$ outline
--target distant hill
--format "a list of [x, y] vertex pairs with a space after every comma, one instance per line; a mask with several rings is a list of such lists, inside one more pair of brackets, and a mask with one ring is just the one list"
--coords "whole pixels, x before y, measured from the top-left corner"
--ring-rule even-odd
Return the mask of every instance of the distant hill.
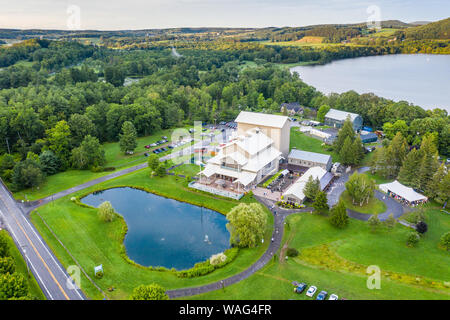
[[450, 39], [450, 18], [446, 19], [424, 25], [413, 27], [408, 28], [398, 32], [403, 35], [405, 39], [415, 40], [430, 39]]
[[414, 26], [418, 26], [425, 25], [431, 23], [431, 21], [413, 21], [415, 22], [410, 22], [409, 24]]

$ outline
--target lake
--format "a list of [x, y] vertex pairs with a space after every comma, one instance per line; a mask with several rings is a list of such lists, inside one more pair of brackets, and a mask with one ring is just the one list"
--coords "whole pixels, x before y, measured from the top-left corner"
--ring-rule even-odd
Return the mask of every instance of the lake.
[[310, 66], [299, 66], [291, 68], [291, 72], [297, 72], [302, 80], [326, 94], [333, 92], [340, 93], [353, 90], [359, 93], [366, 93], [371, 92], [379, 96], [397, 101], [404, 100], [426, 109], [440, 108], [445, 109], [450, 113], [450, 84], [449, 80], [450, 70], [450, 55], [414, 54], [373, 56], [339, 60], [324, 65]]
[[219, 253], [229, 248], [229, 242], [230, 234], [226, 228], [227, 218], [218, 212], [152, 194], [141, 190], [126, 187], [105, 190], [91, 194], [80, 200], [84, 203], [96, 207], [105, 201], [110, 201], [116, 212], [123, 216], [128, 226], [128, 232], [125, 238], [124, 242], [129, 258], [139, 264], [146, 266], [162, 266], [179, 270], [191, 268], [194, 264], [209, 259], [211, 255]]

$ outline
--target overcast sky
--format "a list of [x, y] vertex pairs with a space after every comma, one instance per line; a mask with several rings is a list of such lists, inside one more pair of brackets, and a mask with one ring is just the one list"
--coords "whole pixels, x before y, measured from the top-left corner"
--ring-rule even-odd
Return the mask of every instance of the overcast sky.
[[[397, 19], [407, 22], [422, 20], [435, 21], [450, 16], [450, 0], [389, 0], [367, 1], [335, 0], [146, 0], [125, 0], [121, 1], [111, 0], [0, 0], [0, 28], [22, 28], [67, 29], [72, 28], [106, 30], [184, 27], [237, 27], [302, 26], [316, 24], [366, 22], [369, 17], [377, 14], [371, 6], [378, 6], [381, 20]], [[77, 10], [80, 14], [78, 20]]]

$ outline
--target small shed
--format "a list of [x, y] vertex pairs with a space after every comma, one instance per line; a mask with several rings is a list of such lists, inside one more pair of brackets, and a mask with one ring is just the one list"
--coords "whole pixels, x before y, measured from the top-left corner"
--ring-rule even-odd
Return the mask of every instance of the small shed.
[[361, 141], [364, 143], [369, 143], [376, 142], [378, 140], [378, 136], [374, 133], [370, 132], [370, 133], [362, 135], [360, 135]]

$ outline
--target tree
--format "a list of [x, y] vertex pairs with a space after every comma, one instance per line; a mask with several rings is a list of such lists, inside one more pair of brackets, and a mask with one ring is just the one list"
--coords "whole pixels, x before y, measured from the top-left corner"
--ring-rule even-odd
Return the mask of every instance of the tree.
[[95, 137], [96, 130], [95, 125], [87, 115], [72, 114], [68, 122], [70, 128], [73, 144], [75, 146], [79, 146], [83, 140], [85, 136], [90, 135]]
[[46, 131], [47, 137], [48, 149], [52, 151], [62, 161], [64, 168], [67, 164], [69, 159], [70, 153], [70, 148], [71, 134], [69, 126], [65, 120], [60, 120], [62, 121], [57, 122], [54, 127]]
[[387, 162], [386, 173], [387, 177], [392, 178], [397, 177], [403, 162], [407, 154], [408, 150], [408, 145], [406, 140], [400, 132], [397, 132], [393, 139], [387, 148], [386, 152], [387, 158]]
[[28, 288], [26, 280], [21, 274], [15, 273], [12, 274], [6, 273], [4, 274], [0, 274], [0, 300], [5, 300], [25, 297], [28, 293]]
[[98, 139], [89, 135], [84, 138], [84, 139], [79, 148], [72, 149], [72, 164], [74, 168], [81, 169], [86, 169], [92, 167], [103, 166], [106, 162], [105, 153]]
[[128, 121], [125, 121], [122, 126], [122, 134], [119, 135], [119, 143], [121, 151], [125, 153], [125, 154], [129, 152], [134, 152], [134, 151], [137, 146], [137, 135], [136, 130], [132, 122]]
[[341, 129], [339, 130], [337, 138], [334, 143], [334, 150], [339, 153], [340, 153], [341, 148], [342, 148], [347, 137], [349, 137], [351, 141], [350, 141], [352, 144], [355, 135], [352, 122], [349, 116], [344, 123]]
[[430, 134], [423, 137], [420, 149], [421, 159], [419, 168], [418, 172], [419, 184], [419, 188], [426, 191], [429, 183], [435, 173], [439, 167], [438, 155], [435, 138], [432, 134]]
[[375, 182], [371, 179], [365, 174], [361, 174], [354, 172], [349, 179], [345, 184], [347, 192], [351, 198], [353, 204], [357, 204], [363, 207], [364, 203], [368, 203], [371, 197], [373, 197], [374, 192], [375, 188]]
[[327, 203], [327, 196], [325, 192], [321, 191], [319, 191], [316, 196], [315, 200], [312, 206], [318, 212], [324, 212], [330, 209]]
[[351, 137], [347, 136], [342, 147], [339, 152], [339, 154], [341, 161], [344, 165], [350, 165], [355, 163], [355, 156], [353, 148], [353, 145]]
[[368, 223], [373, 233], [374, 232], [375, 232], [381, 224], [381, 222], [378, 217], [378, 214], [374, 213], [376, 214], [370, 215], [372, 216], [368, 219]]
[[395, 227], [396, 221], [392, 213], [391, 213], [385, 221], [385, 224], [389, 229], [393, 229]]
[[236, 245], [239, 247], [254, 247], [261, 243], [261, 239], [263, 239], [267, 223], [267, 216], [262, 207], [256, 203], [247, 204], [241, 203], [233, 208], [226, 216], [228, 221], [227, 228], [230, 233], [230, 241], [232, 245]]
[[329, 219], [331, 224], [335, 226], [335, 227], [342, 228], [348, 225], [349, 220], [344, 202], [341, 199], [331, 210]]
[[443, 162], [439, 168], [434, 174], [428, 184], [426, 189], [426, 193], [429, 197], [434, 199], [437, 198], [440, 193], [440, 189], [441, 183], [445, 177], [447, 173], [447, 169], [444, 162]]
[[159, 165], [159, 159], [157, 155], [155, 154], [151, 154], [149, 157], [148, 162], [148, 166], [152, 171], [156, 171], [156, 170]]
[[20, 162], [16, 164], [13, 170], [12, 176], [13, 188], [18, 191], [26, 188], [31, 188], [39, 186], [45, 179], [45, 176], [41, 169], [40, 165], [33, 160], [29, 159]]
[[44, 150], [39, 157], [39, 161], [43, 172], [47, 175], [52, 175], [58, 172], [61, 168], [61, 161], [53, 152], [49, 150]]
[[323, 105], [318, 109], [317, 114], [317, 121], [321, 122], [323, 123], [325, 119], [326, 114], [327, 114], [330, 109], [331, 108], [327, 105]]
[[165, 289], [161, 286], [155, 283], [153, 283], [149, 285], [141, 285], [135, 288], [130, 298], [132, 300], [168, 300], [169, 298], [167, 294], [165, 293]]
[[399, 172], [398, 176], [398, 180], [403, 184], [411, 187], [418, 188], [418, 184], [417, 169], [419, 165], [421, 159], [421, 155], [419, 151], [414, 148], [407, 155]]
[[428, 225], [423, 221], [419, 221], [416, 225], [416, 229], [418, 233], [423, 234], [428, 230]]
[[166, 174], [166, 167], [164, 163], [159, 163], [159, 164], [155, 171], [158, 176], [160, 177], [164, 177]]
[[15, 271], [15, 263], [13, 258], [11, 257], [5, 256], [7, 257], [0, 257], [0, 274], [8, 273], [13, 274]]
[[311, 200], [314, 200], [319, 192], [321, 191], [320, 188], [320, 181], [316, 178], [315, 180], [312, 175], [310, 176], [309, 177], [307, 182], [305, 185], [303, 192], [306, 197]]
[[450, 231], [447, 232], [441, 236], [439, 245], [444, 249], [448, 251], [450, 250]]
[[114, 209], [109, 201], [104, 201], [98, 208], [98, 215], [101, 221], [105, 222], [109, 222], [113, 221], [115, 214], [115, 213]]
[[360, 137], [358, 137], [360, 136], [356, 137], [352, 144], [352, 145], [351, 149], [353, 154], [353, 162], [350, 164], [354, 165], [358, 165], [363, 160], [364, 156], [364, 149], [362, 141]]
[[4, 233], [0, 233], [0, 257], [5, 257], [9, 256], [9, 246], [8, 239], [7, 239], [5, 234]]

